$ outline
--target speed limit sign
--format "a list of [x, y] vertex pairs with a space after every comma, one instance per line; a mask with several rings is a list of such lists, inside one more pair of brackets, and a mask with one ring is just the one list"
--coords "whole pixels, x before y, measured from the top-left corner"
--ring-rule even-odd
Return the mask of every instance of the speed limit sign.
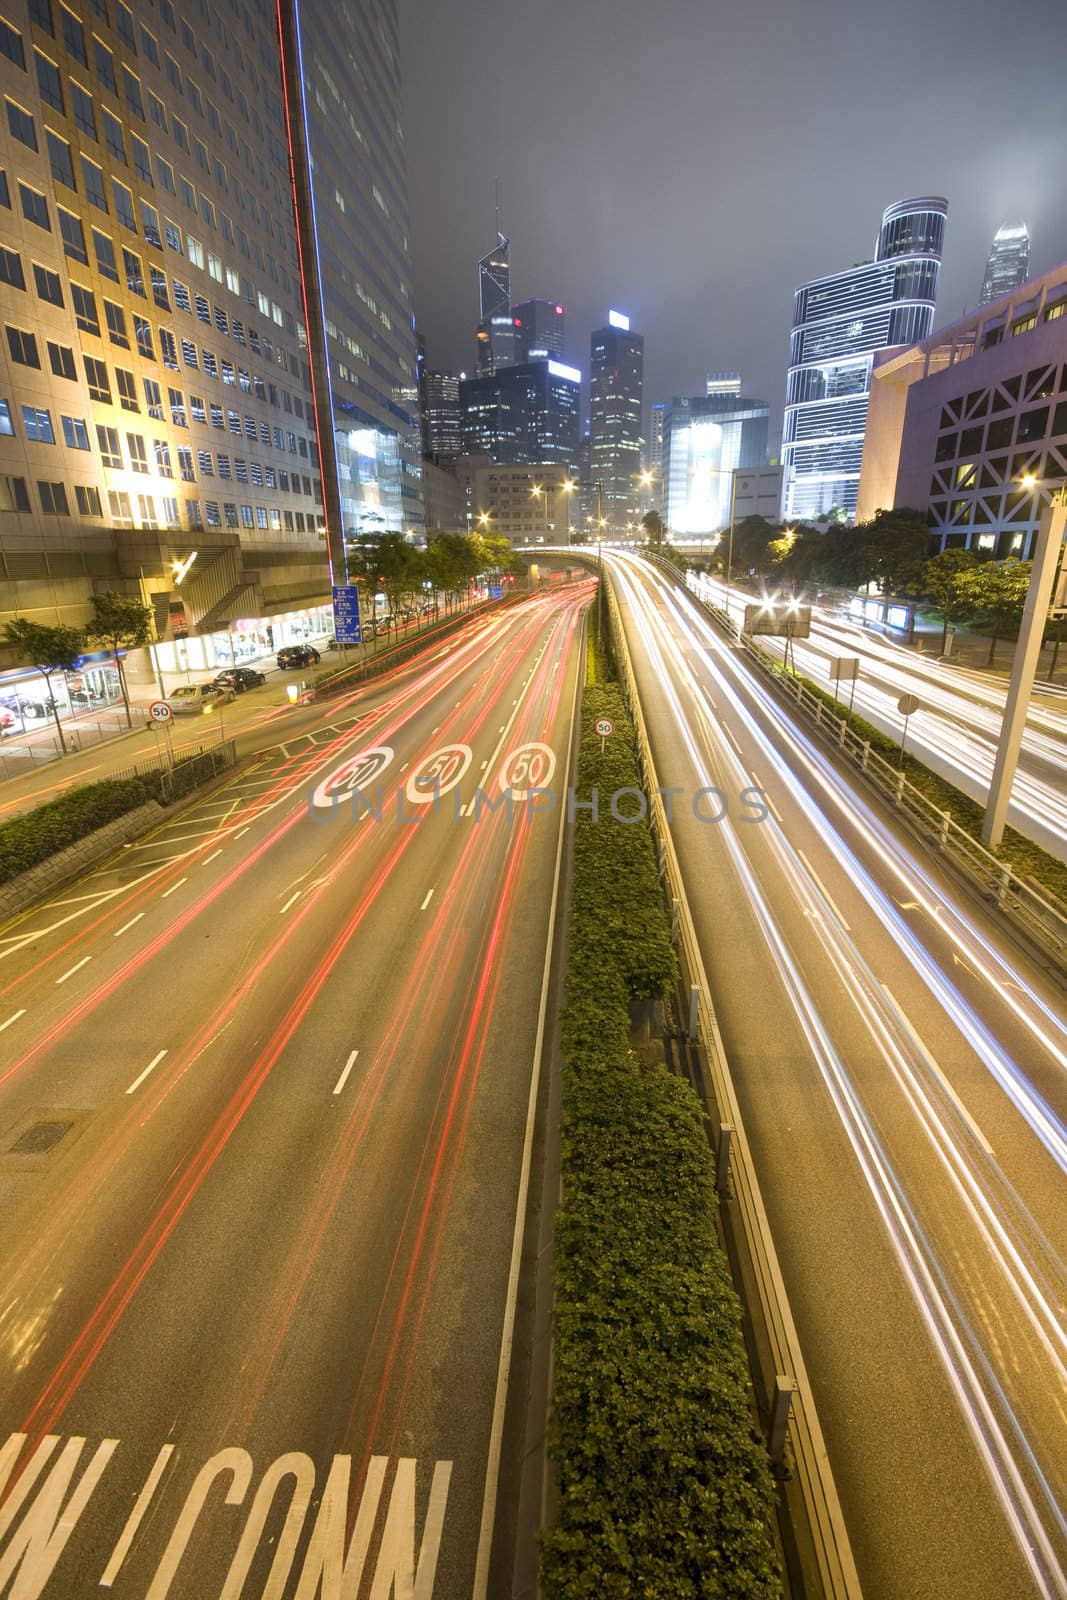
[[156, 700], [149, 705], [149, 716], [153, 722], [164, 724], [170, 722], [173, 716], [172, 706], [165, 700]]
[[597, 718], [595, 725], [595, 733], [602, 738], [606, 738], [612, 735], [614, 731], [614, 726], [612, 721], [607, 718]]

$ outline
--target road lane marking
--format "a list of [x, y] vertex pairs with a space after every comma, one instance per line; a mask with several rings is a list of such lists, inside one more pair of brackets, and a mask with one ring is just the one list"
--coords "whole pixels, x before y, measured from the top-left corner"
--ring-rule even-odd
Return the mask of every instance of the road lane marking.
[[420, 907], [420, 910], [424, 910], [428, 908], [429, 904], [434, 892], [433, 888], [431, 887]]
[[843, 928], [847, 932], [851, 932], [849, 925], [827, 889], [811, 864], [802, 851], [798, 849], [797, 854]]
[[161, 898], [167, 898], [188, 881], [188, 877], [183, 877], [162, 894]]
[[247, 825], [234, 835], [235, 840], [241, 837], [250, 830], [251, 825]]
[[112, 935], [117, 938], [130, 929], [140, 920], [144, 917], [145, 912], [138, 913]]
[[359, 1054], [358, 1049], [351, 1052], [344, 1068], [332, 1092], [335, 1096], [340, 1094], [349, 1076]]
[[217, 849], [202, 862], [201, 865], [205, 866], [222, 854], [222, 849], [221, 847]]
[[901, 1025], [928, 1068], [934, 1075], [981, 1147], [990, 1158], [995, 1155], [992, 1147], [935, 1059], [913, 1026], [887, 985], [881, 984], [883, 992], [889, 1001]]
[[131, 1084], [124, 1093], [128, 1095], [132, 1094], [149, 1075], [168, 1052], [165, 1048], [160, 1050], [148, 1065]]
[[26, 1008], [21, 1008], [14, 1013], [3, 1022], [0, 1026], [0, 1032], [4, 1031], [21, 1017], [25, 1014]]
[[730, 729], [725, 723], [720, 723], [723, 732], [729, 740], [738, 756], [742, 756], [742, 752], [739, 743]]
[[130, 1514], [98, 1586], [110, 1588], [119, 1572], [154, 1493], [175, 1446], [169, 1442], [163, 1446]]
[[280, 909], [279, 915], [284, 914], [300, 897], [302, 890], [297, 890], [285, 903]]
[[57, 986], [63, 983], [92, 959], [90, 955], [84, 957], [64, 974], [55, 981]]

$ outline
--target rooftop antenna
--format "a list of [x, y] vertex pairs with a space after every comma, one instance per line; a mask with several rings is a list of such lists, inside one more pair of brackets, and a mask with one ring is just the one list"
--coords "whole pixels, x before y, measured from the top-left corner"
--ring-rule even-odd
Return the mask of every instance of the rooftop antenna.
[[502, 185], [501, 180], [498, 175], [495, 180], [495, 200], [496, 222], [498, 237], [501, 241], [504, 237], [502, 230]]

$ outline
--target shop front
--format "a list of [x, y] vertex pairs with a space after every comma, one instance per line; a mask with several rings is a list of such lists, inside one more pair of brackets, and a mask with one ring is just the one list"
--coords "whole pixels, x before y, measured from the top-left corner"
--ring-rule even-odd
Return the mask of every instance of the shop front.
[[71, 671], [55, 670], [48, 681], [35, 669], [23, 667], [0, 673], [0, 736], [9, 737], [38, 730], [53, 722], [57, 712], [61, 723], [123, 704], [118, 669], [110, 652], [96, 652], [79, 657]]
[[323, 642], [333, 631], [332, 606], [325, 604], [266, 617], [235, 619], [227, 628], [203, 635], [196, 634], [157, 643], [150, 647], [156, 679], [168, 690], [181, 682], [209, 675], [228, 667], [255, 663], [273, 655], [285, 645]]

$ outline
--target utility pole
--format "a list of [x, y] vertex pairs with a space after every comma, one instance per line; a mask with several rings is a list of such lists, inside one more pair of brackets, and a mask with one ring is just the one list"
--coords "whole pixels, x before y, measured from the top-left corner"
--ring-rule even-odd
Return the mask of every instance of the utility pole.
[[1002, 841], [1026, 719], [1067, 524], [1067, 501], [1061, 496], [1045, 508], [1036, 538], [1031, 579], [1027, 593], [982, 829], [982, 840], [994, 851]]

